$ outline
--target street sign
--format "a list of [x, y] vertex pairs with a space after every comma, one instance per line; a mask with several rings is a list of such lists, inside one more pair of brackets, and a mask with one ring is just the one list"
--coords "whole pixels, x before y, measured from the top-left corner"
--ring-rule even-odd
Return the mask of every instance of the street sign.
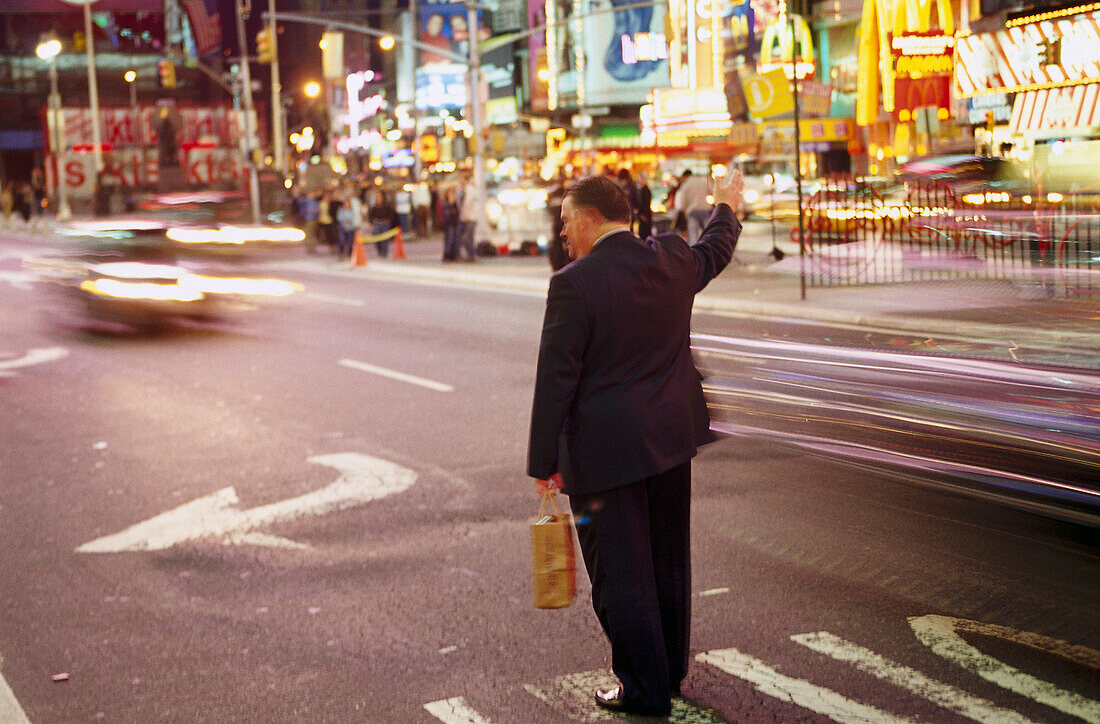
[[307, 550], [308, 545], [262, 532], [257, 529], [276, 523], [340, 511], [404, 491], [416, 483], [416, 472], [397, 464], [364, 454], [350, 452], [309, 457], [308, 462], [335, 468], [342, 474], [336, 481], [316, 491], [281, 501], [245, 510], [236, 507], [239, 500], [234, 487], [228, 487], [148, 519], [124, 530], [83, 544], [75, 550], [80, 553], [98, 553], [163, 550], [186, 541], [207, 538], [216, 539], [226, 545], [244, 544]]

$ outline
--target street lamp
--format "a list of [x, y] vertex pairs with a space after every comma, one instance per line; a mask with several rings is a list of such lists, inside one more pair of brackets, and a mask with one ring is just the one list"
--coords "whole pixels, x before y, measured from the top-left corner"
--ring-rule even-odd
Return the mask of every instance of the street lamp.
[[49, 102], [52, 118], [52, 123], [48, 124], [52, 132], [52, 144], [54, 149], [55, 177], [57, 192], [58, 207], [56, 217], [57, 221], [67, 221], [71, 216], [71, 211], [68, 204], [63, 175], [64, 171], [62, 158], [61, 117], [61, 107], [56, 64], [56, 58], [62, 48], [60, 41], [56, 38], [50, 38], [37, 45], [36, 52], [39, 58], [49, 63], [49, 73], [51, 88]]
[[321, 92], [321, 87], [319, 83], [315, 81], [309, 81], [303, 86], [303, 91], [307, 97], [313, 99], [318, 97]]
[[389, 51], [393, 49], [395, 45], [395, 38], [392, 36], [383, 36], [379, 41], [379, 47], [384, 51]]
[[130, 104], [132, 109], [136, 112], [137, 106], [136, 86], [137, 74], [135, 70], [128, 70], [124, 75], [124, 80], [128, 83], [130, 91]]

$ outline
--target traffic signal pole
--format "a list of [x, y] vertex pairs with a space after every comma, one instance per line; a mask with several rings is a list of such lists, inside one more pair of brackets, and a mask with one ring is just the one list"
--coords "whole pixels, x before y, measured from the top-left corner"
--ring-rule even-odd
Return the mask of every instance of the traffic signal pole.
[[236, 23], [240, 53], [239, 68], [241, 87], [241, 97], [244, 116], [244, 129], [245, 153], [249, 171], [249, 193], [253, 224], [259, 226], [261, 219], [258, 178], [254, 152], [256, 145], [251, 80], [248, 56], [248, 45], [245, 31], [244, 16], [249, 9], [245, 4], [248, 0], [236, 3]]
[[275, 0], [268, 0], [268, 17], [266, 21], [272, 50], [271, 69], [271, 92], [273, 151], [276, 167], [285, 178], [287, 174], [286, 130], [284, 126], [284, 119], [282, 111], [278, 45], [276, 21], [273, 16], [275, 12]]

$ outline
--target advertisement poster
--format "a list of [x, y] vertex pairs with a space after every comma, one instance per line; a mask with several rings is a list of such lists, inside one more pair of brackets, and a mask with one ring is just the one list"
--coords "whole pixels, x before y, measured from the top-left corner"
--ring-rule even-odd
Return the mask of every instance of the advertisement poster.
[[[469, 43], [469, 31], [466, 6], [460, 3], [446, 2], [421, 2], [418, 29], [418, 41], [423, 45], [432, 47], [421, 47], [419, 51], [419, 62], [416, 71], [416, 107], [422, 110], [459, 110], [466, 104], [467, 92], [466, 76], [468, 67]], [[481, 27], [479, 34], [482, 40], [490, 36], [489, 28]]]
[[[547, 69], [547, 59], [546, 32], [533, 33], [528, 39], [529, 47], [528, 72], [532, 111], [539, 112], [548, 110], [548, 83], [539, 77], [540, 69]], [[546, 3], [542, 0], [528, 0], [527, 9], [528, 28], [535, 28], [546, 24]]]
[[640, 6], [630, 0], [611, 0], [611, 6], [623, 8], [611, 13], [591, 14], [584, 21], [584, 42], [589, 61], [586, 70], [585, 105], [594, 106], [617, 104], [645, 104], [650, 91], [655, 87], [670, 86], [670, 76], [667, 43], [664, 36], [664, 21], [667, 10], [664, 6]]
[[[435, 51], [421, 47], [420, 52], [420, 65], [424, 66], [442, 64], [465, 63], [469, 53], [469, 29], [465, 4], [446, 2], [423, 2], [420, 8], [420, 23], [418, 31], [419, 43], [439, 49]], [[485, 26], [478, 10], [480, 40], [486, 40], [491, 34], [489, 28]]]

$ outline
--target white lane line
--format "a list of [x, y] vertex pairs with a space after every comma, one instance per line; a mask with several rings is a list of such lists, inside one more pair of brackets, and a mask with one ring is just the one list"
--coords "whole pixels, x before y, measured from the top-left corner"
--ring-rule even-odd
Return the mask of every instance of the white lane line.
[[466, 703], [463, 697], [455, 697], [449, 699], [439, 700], [425, 704], [423, 708], [439, 720], [448, 724], [490, 724], [490, 720], [483, 717]]
[[361, 299], [351, 298], [312, 292], [306, 292], [304, 297], [318, 301], [356, 307], [362, 307], [366, 306], [366, 302]]
[[697, 655], [696, 659], [752, 683], [761, 692], [823, 715], [843, 724], [913, 724], [915, 720], [895, 716], [874, 707], [850, 700], [833, 691], [807, 682], [782, 675], [769, 667], [763, 662], [731, 648], [707, 652]]
[[1057, 655], [1091, 668], [1097, 668], [1100, 663], [1100, 652], [1084, 646], [1074, 645], [1061, 640], [992, 624], [937, 615], [927, 615], [909, 619], [910, 625], [918, 639], [938, 655], [954, 662], [966, 669], [999, 686], [1091, 723], [1100, 722], [1100, 703], [1036, 678], [983, 653], [962, 639], [957, 630], [995, 637]]
[[1033, 724], [1030, 720], [1013, 711], [998, 707], [990, 701], [972, 695], [956, 687], [930, 678], [920, 672], [890, 660], [872, 651], [827, 632], [823, 632], [792, 635], [791, 640], [810, 649], [851, 665], [882, 680], [906, 689], [938, 705], [964, 717], [980, 722], [1003, 724]]
[[10, 376], [15, 373], [7, 371], [14, 369], [57, 360], [69, 355], [68, 349], [61, 347], [50, 347], [46, 348], [32, 348], [23, 357], [7, 360], [0, 360], [0, 376]]
[[702, 591], [697, 594], [700, 597], [704, 597], [724, 594], [729, 593], [730, 589], [727, 587], [720, 587]]
[[16, 699], [14, 694], [2, 675], [0, 675], [0, 722], [7, 724], [31, 724], [25, 713]]
[[340, 359], [339, 364], [351, 368], [423, 387], [441, 392], [451, 392], [455, 389], [449, 385], [394, 370], [350, 359]]

